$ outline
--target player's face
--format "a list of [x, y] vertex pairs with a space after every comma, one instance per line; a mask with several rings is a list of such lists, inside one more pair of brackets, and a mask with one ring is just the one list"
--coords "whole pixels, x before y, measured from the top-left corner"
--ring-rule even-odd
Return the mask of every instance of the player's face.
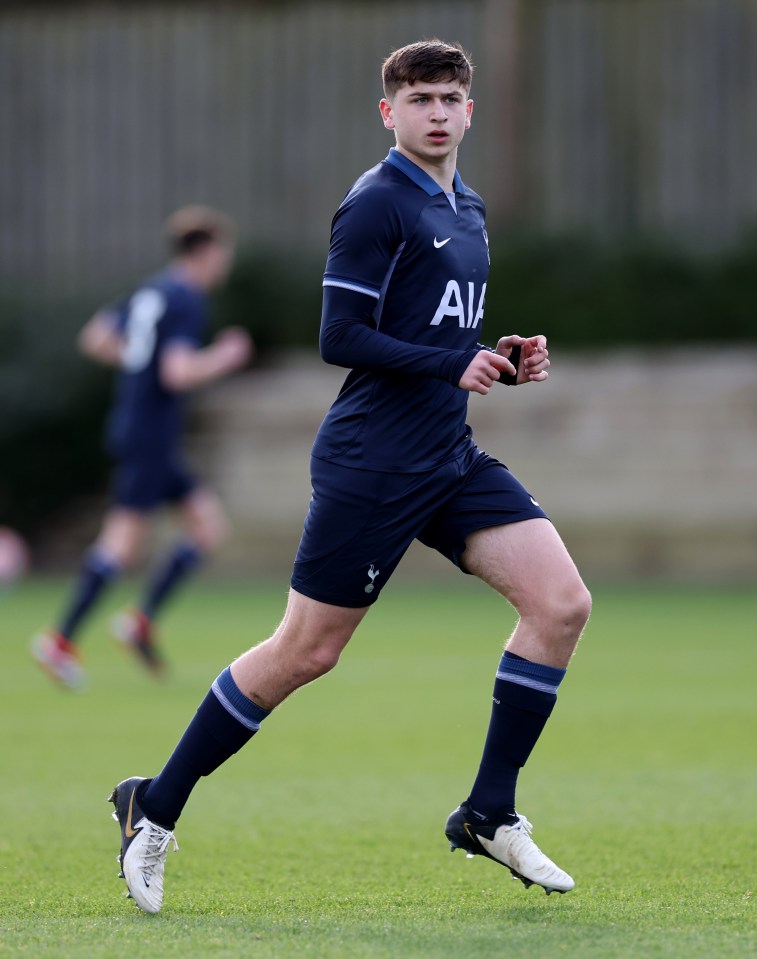
[[473, 101], [468, 98], [468, 91], [457, 82], [424, 83], [420, 82], [412, 86], [407, 84], [400, 88], [391, 100], [381, 99], [380, 108], [385, 127], [395, 132], [398, 148], [404, 153], [423, 162], [438, 164], [455, 155], [456, 150], [470, 124]]
[[208, 289], [216, 289], [225, 283], [231, 270], [234, 254], [233, 244], [218, 242], [207, 245], [205, 252], [205, 266]]

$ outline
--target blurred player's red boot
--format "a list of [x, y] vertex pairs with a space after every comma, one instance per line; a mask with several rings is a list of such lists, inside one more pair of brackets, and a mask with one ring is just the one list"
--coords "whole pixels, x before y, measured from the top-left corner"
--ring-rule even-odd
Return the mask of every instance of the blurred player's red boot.
[[166, 663], [157, 646], [153, 636], [153, 630], [151, 621], [141, 610], [126, 610], [117, 615], [113, 620], [111, 626], [112, 633], [116, 640], [132, 651], [141, 663], [154, 675], [159, 678], [163, 678], [167, 670]]
[[86, 685], [86, 675], [79, 659], [78, 651], [75, 646], [59, 633], [51, 630], [41, 632], [33, 637], [31, 644], [31, 653], [37, 663], [50, 677], [54, 681], [64, 687], [73, 691], [82, 691]]

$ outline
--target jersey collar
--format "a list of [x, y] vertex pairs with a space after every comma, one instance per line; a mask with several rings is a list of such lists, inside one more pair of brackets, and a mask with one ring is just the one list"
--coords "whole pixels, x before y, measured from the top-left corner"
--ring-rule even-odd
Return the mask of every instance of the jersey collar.
[[[414, 183], [425, 191], [431, 197], [445, 192], [441, 186], [429, 175], [416, 164], [394, 148], [391, 148], [385, 160], [409, 177]], [[453, 188], [455, 193], [465, 194], [466, 188], [458, 172], [454, 171]]]

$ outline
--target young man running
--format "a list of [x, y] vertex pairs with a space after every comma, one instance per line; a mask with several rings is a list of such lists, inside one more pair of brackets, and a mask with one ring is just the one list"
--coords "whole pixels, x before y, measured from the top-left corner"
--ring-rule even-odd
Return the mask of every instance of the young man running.
[[450, 844], [501, 863], [528, 886], [537, 883], [548, 892], [571, 890], [574, 881], [534, 845], [529, 822], [515, 811], [515, 783], [554, 706], [557, 690], [589, 614], [591, 599], [559, 536], [537, 503], [504, 466], [477, 448], [465, 423], [468, 392], [487, 394], [497, 381], [516, 384], [545, 381], [549, 364], [544, 336], [504, 336], [493, 352], [478, 345], [489, 265], [483, 203], [456, 173], [457, 148], [471, 121], [471, 64], [460, 46], [425, 40], [395, 51], [382, 67], [385, 97], [379, 105], [385, 128], [395, 133], [396, 149], [354, 184], [335, 216], [325, 275], [321, 343], [324, 360], [351, 369], [316, 438], [312, 461], [312, 498], [296, 560], [285, 617], [272, 637], [242, 655], [218, 676], [162, 771], [153, 780], [134, 777], [117, 784], [111, 797], [122, 832], [121, 861], [129, 892], [140, 908], [153, 913], [161, 908], [165, 860], [175, 824], [195, 784], [241, 748], [257, 731], [270, 712], [299, 687], [330, 671], [414, 538], [442, 553], [465, 572], [478, 576], [512, 603], [520, 618], [497, 670], [491, 720], [479, 771], [468, 799], [450, 815], [445, 828]]
[[70, 599], [55, 627], [33, 637], [32, 654], [42, 668], [58, 683], [70, 689], [82, 689], [85, 679], [76, 644], [81, 625], [112, 580], [139, 559], [155, 508], [167, 502], [178, 507], [183, 533], [150, 577], [139, 606], [118, 616], [113, 625], [115, 635], [154, 673], [160, 673], [165, 665], [154, 639], [152, 624], [166, 600], [206, 555], [217, 548], [225, 535], [226, 522], [218, 496], [200, 484], [184, 464], [181, 448], [183, 412], [182, 394], [216, 380], [247, 363], [252, 348], [249, 336], [242, 329], [226, 329], [207, 347], [202, 346], [207, 316], [207, 294], [226, 280], [234, 253], [234, 226], [224, 214], [205, 207], [185, 207], [173, 214], [165, 225], [173, 259], [165, 270], [149, 278], [121, 305], [99, 311], [82, 330], [78, 342], [83, 353], [95, 361], [122, 369], [108, 431], [108, 448], [116, 463], [112, 502], [95, 545], [86, 553]]

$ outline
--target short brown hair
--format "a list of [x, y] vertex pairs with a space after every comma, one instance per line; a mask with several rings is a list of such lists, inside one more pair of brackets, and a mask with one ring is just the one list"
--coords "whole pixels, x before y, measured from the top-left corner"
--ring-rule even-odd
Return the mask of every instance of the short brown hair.
[[176, 211], [167, 218], [163, 228], [172, 254], [180, 256], [190, 255], [210, 243], [233, 243], [235, 236], [235, 227], [231, 218], [221, 211], [205, 206], [194, 205], [184, 207]]
[[457, 82], [468, 91], [471, 87], [472, 77], [474, 68], [469, 56], [459, 43], [448, 43], [438, 39], [432, 39], [413, 43], [396, 50], [383, 62], [382, 77], [385, 96], [390, 99], [404, 84], [413, 85], [418, 82]]

